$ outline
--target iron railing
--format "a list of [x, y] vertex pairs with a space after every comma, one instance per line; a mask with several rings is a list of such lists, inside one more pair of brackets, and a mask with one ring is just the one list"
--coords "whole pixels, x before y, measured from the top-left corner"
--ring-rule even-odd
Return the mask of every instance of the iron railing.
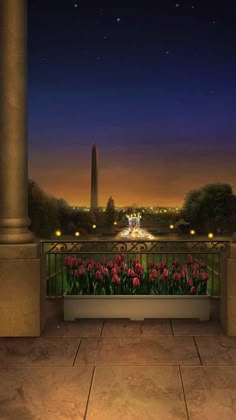
[[177, 259], [183, 264], [186, 260], [187, 255], [192, 255], [196, 261], [201, 260], [206, 261], [209, 278], [208, 281], [208, 293], [213, 297], [219, 297], [221, 284], [224, 279], [226, 255], [226, 246], [229, 240], [217, 240], [219, 241], [208, 240], [204, 241], [200, 240], [107, 240], [70, 240], [62, 240], [58, 241], [45, 240], [41, 241], [42, 250], [46, 256], [47, 282], [47, 297], [53, 298], [62, 297], [66, 287], [66, 268], [64, 265], [65, 256], [72, 254], [80, 258], [94, 258], [96, 261], [104, 258], [112, 258], [116, 255], [122, 253], [125, 257], [126, 262], [136, 257], [146, 269], [148, 262], [153, 262], [157, 263], [164, 259], [169, 266], [173, 261]]

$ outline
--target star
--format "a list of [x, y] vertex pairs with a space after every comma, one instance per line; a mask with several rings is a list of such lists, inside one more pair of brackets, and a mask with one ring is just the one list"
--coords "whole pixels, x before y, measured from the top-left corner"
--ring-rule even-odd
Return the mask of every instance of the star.
[[117, 22], [121, 22], [119, 21], [121, 20], [118, 16], [116, 20]]
[[195, 7], [195, 5], [192, 5], [192, 9], [196, 8]]
[[167, 50], [166, 53], [166, 55], [169, 55], [169, 50]]
[[176, 6], [177, 9], [180, 5], [179, 3], [176, 3], [175, 7]]
[[78, 6], [77, 2], [76, 4], [75, 2], [74, 7], [77, 8]]
[[215, 24], [216, 24], [216, 21], [214, 20], [210, 23]]

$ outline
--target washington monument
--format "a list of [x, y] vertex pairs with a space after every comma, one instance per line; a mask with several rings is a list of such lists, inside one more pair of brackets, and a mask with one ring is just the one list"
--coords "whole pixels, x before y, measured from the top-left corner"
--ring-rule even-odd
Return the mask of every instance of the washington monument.
[[91, 168], [91, 208], [97, 208], [98, 206], [98, 149], [96, 144], [94, 144], [92, 148]]

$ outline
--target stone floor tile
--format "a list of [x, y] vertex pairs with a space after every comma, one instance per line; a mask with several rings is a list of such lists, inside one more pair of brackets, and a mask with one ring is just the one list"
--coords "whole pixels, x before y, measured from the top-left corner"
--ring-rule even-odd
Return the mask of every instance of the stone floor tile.
[[220, 322], [221, 321], [214, 320], [204, 321], [184, 319], [173, 319], [172, 322], [173, 331], [174, 335], [186, 335], [195, 336], [199, 335], [203, 336], [214, 335], [219, 335], [224, 333], [223, 328]]
[[85, 366], [78, 366], [76, 367], [67, 367], [57, 368], [53, 367], [35, 368], [15, 368], [0, 368], [0, 420], [54, 420], [58, 419], [63, 420], [79, 420], [84, 418], [93, 371], [93, 367]]
[[172, 335], [171, 325], [169, 320], [161, 319], [146, 319], [143, 321], [132, 321], [128, 319], [110, 319], [104, 321], [104, 326], [102, 332], [102, 337], [124, 337], [145, 336], [168, 335]]
[[109, 364], [119, 365], [199, 365], [200, 363], [193, 337], [155, 336], [157, 337], [136, 337], [108, 338], [104, 337], [98, 338], [83, 338], [79, 350], [75, 363], [87, 363], [97, 365], [111, 365]]
[[99, 337], [101, 333], [103, 325], [103, 320], [91, 319], [85, 319], [77, 320], [72, 322], [56, 321], [55, 319], [48, 321], [44, 330], [42, 336], [59, 337]]
[[60, 338], [56, 337], [50, 338], [44, 338], [0, 338], [0, 366], [69, 366], [73, 365], [74, 360], [80, 343], [81, 339], [77, 338]]
[[201, 367], [180, 367], [181, 371], [189, 416], [189, 420], [235, 420], [236, 416], [236, 367], [220, 366], [213, 366], [209, 367], [203, 366]]
[[213, 366], [220, 365], [236, 365], [236, 337], [218, 336], [210, 336], [206, 337], [200, 336], [196, 338], [196, 342], [199, 352], [203, 365], [209, 365]]
[[174, 366], [147, 366], [143, 367], [139, 366], [101, 366], [95, 368], [95, 373], [90, 396], [86, 420], [165, 420], [169, 419], [174, 420], [187, 420], [186, 410], [181, 382], [180, 377], [179, 368]]

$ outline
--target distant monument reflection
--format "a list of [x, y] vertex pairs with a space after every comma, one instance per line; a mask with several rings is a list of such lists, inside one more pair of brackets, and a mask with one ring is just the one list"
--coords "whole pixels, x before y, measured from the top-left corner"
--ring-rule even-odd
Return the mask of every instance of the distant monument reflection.
[[122, 230], [117, 236], [118, 239], [155, 239], [155, 236], [154, 236], [147, 231], [147, 230], [140, 228], [140, 223], [141, 217], [140, 213], [136, 214], [127, 215], [129, 225], [128, 228]]

